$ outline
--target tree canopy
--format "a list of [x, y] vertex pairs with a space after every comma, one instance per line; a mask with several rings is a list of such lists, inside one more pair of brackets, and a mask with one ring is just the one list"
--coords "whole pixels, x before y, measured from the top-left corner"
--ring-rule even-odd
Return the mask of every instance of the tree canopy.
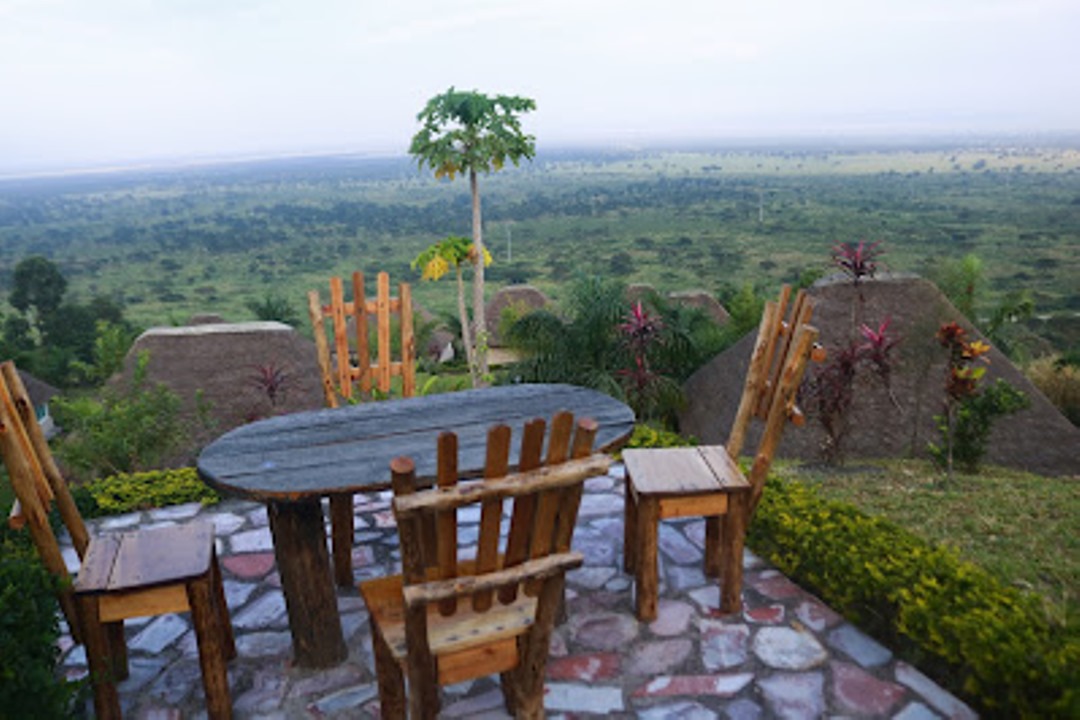
[[535, 101], [525, 97], [501, 95], [491, 96], [475, 91], [460, 91], [452, 87], [444, 93], [431, 98], [417, 117], [422, 126], [412, 139], [408, 152], [417, 158], [420, 167], [430, 167], [437, 177], [453, 179], [457, 174], [469, 171], [488, 172], [501, 169], [508, 160], [517, 166], [522, 158], [531, 159], [535, 156], [535, 138], [522, 130], [518, 115], [536, 109]]

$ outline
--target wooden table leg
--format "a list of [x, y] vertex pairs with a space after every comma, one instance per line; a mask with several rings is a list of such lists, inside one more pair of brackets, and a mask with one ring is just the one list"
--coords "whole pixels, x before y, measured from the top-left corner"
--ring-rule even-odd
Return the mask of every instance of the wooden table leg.
[[326, 668], [342, 662], [347, 656], [327, 547], [322, 509], [318, 497], [294, 502], [269, 502], [268, 513], [293, 642], [295, 665], [308, 668]]
[[339, 587], [348, 588], [353, 588], [355, 584], [352, 563], [352, 549], [355, 526], [354, 517], [353, 494], [336, 494], [330, 496], [329, 501], [331, 520], [332, 548], [332, 554], [335, 580]]
[[636, 558], [636, 613], [639, 620], [645, 622], [656, 620], [658, 599], [658, 541], [659, 509], [657, 497], [642, 494], [638, 496], [637, 511], [638, 542]]

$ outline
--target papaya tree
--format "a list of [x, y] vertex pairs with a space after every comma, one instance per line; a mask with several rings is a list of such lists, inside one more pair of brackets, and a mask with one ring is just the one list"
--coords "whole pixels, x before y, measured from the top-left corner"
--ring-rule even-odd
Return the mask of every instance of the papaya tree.
[[508, 160], [517, 166], [522, 158], [531, 159], [535, 156], [535, 138], [522, 130], [519, 115], [536, 109], [535, 101], [525, 97], [500, 95], [491, 96], [475, 91], [460, 91], [451, 86], [446, 92], [431, 98], [417, 117], [422, 126], [412, 139], [408, 152], [417, 159], [418, 166], [431, 168], [437, 178], [453, 179], [459, 174], [467, 176], [470, 184], [472, 215], [472, 240], [475, 250], [470, 259], [473, 266], [473, 291], [472, 342], [474, 358], [481, 381], [485, 380], [488, 374], [486, 321], [484, 303], [484, 249], [478, 174], [500, 170]]
[[[470, 327], [470, 319], [466, 304], [463, 276], [463, 264], [472, 262], [475, 251], [475, 245], [469, 238], [458, 236], [448, 236], [447, 238], [428, 247], [413, 260], [411, 265], [414, 269], [419, 267], [425, 280], [439, 280], [453, 266], [456, 272], [458, 312], [462, 331], [462, 341], [473, 387], [478, 386], [480, 378], [473, 345]], [[484, 250], [482, 267], [490, 265], [491, 261], [490, 253]]]

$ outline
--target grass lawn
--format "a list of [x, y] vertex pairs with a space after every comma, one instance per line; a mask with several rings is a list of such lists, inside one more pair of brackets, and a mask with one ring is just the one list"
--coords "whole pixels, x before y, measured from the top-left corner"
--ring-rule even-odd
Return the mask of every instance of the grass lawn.
[[784, 477], [815, 486], [826, 498], [848, 502], [868, 513], [885, 516], [931, 542], [952, 546], [966, 559], [977, 564], [1007, 583], [1039, 593], [1050, 621], [1074, 634], [1080, 630], [1080, 479], [1048, 478], [1003, 468], [987, 467], [978, 475], [956, 475], [948, 487], [940, 487], [941, 475], [930, 463], [913, 461], [882, 461], [834, 471], [824, 468], [807, 469], [791, 464], [776, 469]]

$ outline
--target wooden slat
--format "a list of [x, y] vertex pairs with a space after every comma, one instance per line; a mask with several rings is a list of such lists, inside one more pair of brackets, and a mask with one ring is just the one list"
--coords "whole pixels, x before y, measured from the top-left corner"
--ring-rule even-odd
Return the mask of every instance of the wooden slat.
[[351, 364], [347, 332], [346, 310], [345, 306], [343, 284], [340, 277], [331, 277], [330, 282], [330, 313], [334, 334], [337, 369], [337, 391], [347, 399], [352, 397], [352, 381]]
[[796, 329], [796, 335], [786, 360], [783, 373], [780, 377], [779, 387], [773, 398], [773, 404], [766, 422], [754, 464], [751, 470], [749, 481], [752, 487], [748, 510], [751, 517], [763, 491], [767, 473], [787, 422], [787, 406], [794, 396], [803, 377], [812, 347], [819, 334], [817, 329], [809, 325], [803, 325]]
[[755, 409], [761, 389], [762, 384], [766, 381], [767, 375], [765, 364], [769, 349], [768, 345], [777, 319], [778, 305], [772, 301], [767, 301], [765, 307], [748, 368], [743, 390], [726, 446], [732, 457], [738, 457], [744, 444], [746, 432]]
[[[559, 509], [553, 547], [556, 552], [566, 552], [570, 549], [583, 490], [584, 482], [572, 484], [564, 488], [560, 494]], [[580, 418], [577, 424], [570, 452], [570, 457], [579, 460], [590, 456], [598, 429], [598, 425], [595, 420], [588, 418]]]
[[[458, 547], [457, 534], [457, 519], [456, 508], [435, 513], [436, 524], [439, 577], [445, 579], [456, 577], [458, 571], [457, 560]], [[451, 432], [440, 433], [437, 449], [438, 463], [437, 488], [450, 488], [456, 486], [458, 479], [457, 459], [458, 455], [457, 436]], [[448, 616], [455, 612], [457, 604], [456, 598], [449, 598], [438, 605], [441, 615]]]
[[[482, 500], [480, 526], [477, 550], [477, 573], [488, 573], [496, 569], [502, 512], [502, 497], [496, 494]], [[511, 429], [505, 425], [497, 425], [489, 430], [484, 476], [486, 481], [505, 477], [508, 471], [511, 439]], [[483, 590], [472, 596], [472, 608], [480, 613], [491, 607], [492, 597], [491, 591]]]
[[415, 384], [416, 364], [416, 342], [414, 334], [411, 288], [408, 283], [401, 283], [399, 287], [401, 339], [401, 361], [402, 393], [403, 397], [413, 397], [416, 391]]
[[544, 490], [558, 490], [586, 478], [604, 474], [612, 462], [609, 456], [598, 453], [585, 458], [570, 461], [556, 466], [546, 466], [522, 473], [514, 473], [504, 477], [477, 483], [464, 484], [442, 490], [433, 490], [406, 496], [395, 496], [393, 503], [396, 517], [407, 517], [427, 511], [436, 511], [455, 508], [493, 498], [514, 498]]
[[[506, 547], [504, 565], [510, 567], [518, 565], [528, 557], [536, 505], [535, 498], [531, 493], [515, 498]], [[537, 418], [527, 423], [524, 428], [521, 445], [519, 470], [526, 472], [540, 467], [546, 426], [544, 419]], [[505, 604], [512, 602], [516, 598], [518, 588], [516, 582], [499, 589], [499, 601]]]
[[367, 310], [366, 293], [363, 274], [355, 271], [352, 276], [354, 325], [356, 334], [357, 376], [362, 394], [370, 393], [372, 386], [372, 373], [371, 366], [369, 314]]
[[690, 494], [683, 494], [671, 496], [657, 496], [658, 510], [658, 516], [660, 520], [684, 517], [698, 517], [725, 514], [728, 510], [729, 502], [727, 494], [715, 488], [712, 492], [698, 495]]
[[377, 277], [377, 323], [378, 361], [375, 368], [377, 377], [377, 386], [382, 393], [389, 393], [391, 380], [391, 365], [392, 361], [390, 343], [390, 302], [389, 277], [387, 273], [381, 271]]
[[700, 446], [696, 448], [704, 461], [708, 466], [720, 486], [732, 488], [749, 487], [749, 483], [734, 460], [727, 452], [725, 446]]
[[149, 588], [102, 594], [99, 600], [100, 614], [102, 622], [114, 622], [132, 618], [155, 616], [168, 613], [178, 613], [187, 612], [190, 608], [187, 594], [183, 582]]
[[406, 584], [403, 589], [405, 607], [435, 603], [446, 598], [463, 596], [488, 591], [510, 583], [519, 583], [526, 579], [542, 579], [560, 572], [582, 566], [585, 557], [579, 552], [567, 552], [550, 554], [540, 558], [528, 560], [514, 567], [482, 572], [478, 560], [476, 565], [477, 575], [465, 575], [451, 579], [431, 581], [419, 584]]
[[316, 346], [316, 356], [322, 379], [325, 406], [332, 408], [338, 407], [337, 393], [335, 387], [333, 370], [331, 366], [331, 354], [326, 336], [323, 310], [318, 291], [313, 290], [308, 292], [308, 310], [312, 328], [314, 341]]

